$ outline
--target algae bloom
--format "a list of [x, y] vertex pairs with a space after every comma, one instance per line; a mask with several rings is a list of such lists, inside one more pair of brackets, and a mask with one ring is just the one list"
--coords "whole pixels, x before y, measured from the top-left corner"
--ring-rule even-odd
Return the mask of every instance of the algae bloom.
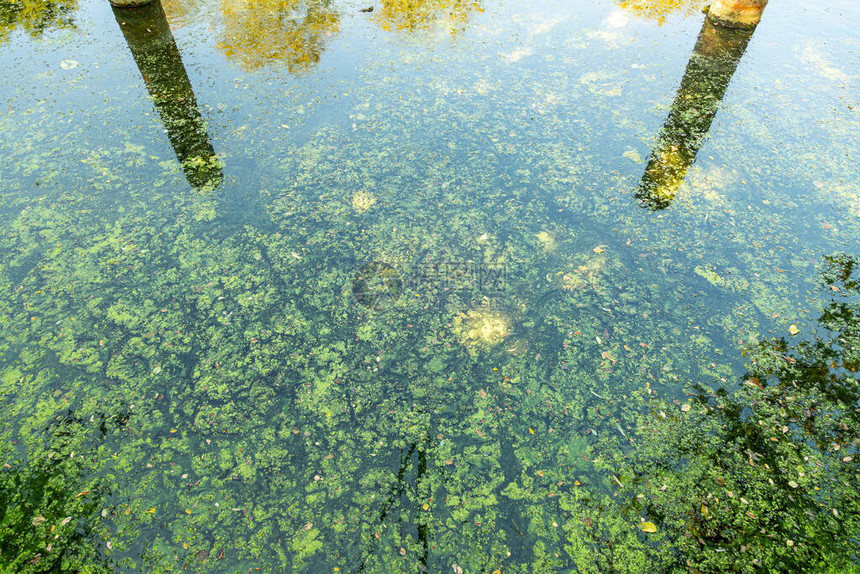
[[358, 191], [353, 195], [351, 203], [354, 210], [359, 213], [363, 213], [369, 210], [376, 202], [376, 198], [368, 192], [364, 191]]
[[461, 314], [454, 318], [454, 330], [460, 341], [464, 345], [472, 352], [484, 349], [488, 349], [504, 341], [511, 334], [511, 322], [508, 316], [496, 310], [484, 307], [480, 307]]
[[541, 231], [534, 235], [538, 239], [540, 246], [544, 252], [550, 252], [554, 251], [557, 247], [557, 243], [556, 239], [554, 235], [546, 231]]

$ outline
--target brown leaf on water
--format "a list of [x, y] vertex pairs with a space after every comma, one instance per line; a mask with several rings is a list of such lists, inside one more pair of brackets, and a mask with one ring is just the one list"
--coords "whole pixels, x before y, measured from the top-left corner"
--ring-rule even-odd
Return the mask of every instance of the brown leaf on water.
[[764, 389], [763, 385], [757, 377], [753, 377], [744, 382], [749, 386], [753, 386], [758, 388], [762, 391]]

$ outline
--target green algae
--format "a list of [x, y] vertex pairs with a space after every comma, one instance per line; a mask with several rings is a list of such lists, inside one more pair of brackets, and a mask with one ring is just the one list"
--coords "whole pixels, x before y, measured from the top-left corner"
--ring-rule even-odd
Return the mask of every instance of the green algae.
[[[0, 253], [0, 390], [3, 400], [2, 565], [10, 571], [215, 571], [515, 572], [687, 570], [850, 570], [857, 563], [856, 445], [856, 255], [840, 244], [858, 237], [849, 215], [826, 211], [831, 199], [811, 198], [812, 222], [773, 189], [793, 178], [808, 183], [820, 176], [794, 167], [784, 175], [761, 173], [736, 134], [697, 140], [697, 163], [660, 214], [641, 210], [631, 200], [642, 169], [624, 156], [648, 124], [657, 132], [666, 112], [638, 112], [632, 100], [642, 88], [620, 70], [552, 60], [557, 46], [584, 41], [602, 57], [625, 48], [599, 49], [603, 40], [515, 8], [504, 24], [529, 35], [488, 51], [470, 37], [493, 38], [482, 18], [506, 16], [498, 7], [464, 4], [452, 21], [470, 25], [440, 57], [386, 36], [358, 69], [360, 83], [341, 79], [330, 91], [303, 78], [339, 54], [334, 42], [292, 77], [225, 72], [216, 91], [189, 69], [188, 36], [176, 33], [171, 54], [183, 53], [176, 112], [155, 101], [163, 90], [137, 77], [135, 50], [128, 54], [123, 89], [133, 86], [155, 129], [71, 127], [35, 120], [25, 127], [37, 141], [17, 140], [3, 123], [4, 183]], [[356, 295], [356, 280], [380, 279], [385, 304], [365, 305]], [[738, 122], [767, 95], [753, 91], [729, 119]], [[111, 118], [112, 109], [74, 113], [90, 122], [141, 122]], [[422, 28], [440, 4], [429, 3], [403, 31]], [[537, 68], [561, 85], [541, 84], [528, 59], [543, 61]], [[804, 336], [785, 340], [788, 324], [798, 324]], [[406, 61], [420, 66], [421, 75], [394, 65]], [[768, 142], [768, 133], [746, 133], [748, 140]], [[62, 170], [45, 165], [52, 149]]]

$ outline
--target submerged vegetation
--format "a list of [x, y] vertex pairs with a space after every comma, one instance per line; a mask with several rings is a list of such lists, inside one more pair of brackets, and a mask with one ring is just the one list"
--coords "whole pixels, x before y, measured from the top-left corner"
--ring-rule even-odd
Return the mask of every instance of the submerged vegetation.
[[[791, 83], [765, 72], [770, 53], [744, 41], [715, 55], [695, 10], [684, 19], [692, 56], [658, 40], [674, 24], [625, 19], [618, 6], [638, 14], [647, 6], [604, 3], [584, 11], [556, 4], [552, 15], [503, 3], [383, 2], [369, 12], [337, 2], [206, 3], [189, 7], [232, 15], [171, 28], [176, 3], [127, 14], [87, 2], [113, 28], [94, 43], [88, 21], [46, 58], [37, 39], [16, 48], [33, 52], [35, 73], [0, 91], [10, 113], [0, 116], [0, 219], [0, 421], [0, 570], [12, 572], [448, 572], [461, 573], [854, 571], [858, 570], [860, 366], [860, 219], [844, 206], [857, 199], [858, 167], [841, 159], [857, 149], [858, 118], [839, 83], [860, 71], [828, 72], [835, 95], [817, 95], [822, 76]], [[803, 159], [770, 156], [774, 141], [807, 120], [822, 147], [805, 149]], [[782, 68], [830, 61], [807, 50]], [[747, 115], [761, 107], [786, 113], [786, 123]], [[424, 35], [438, 26], [452, 32], [453, 41]], [[780, 36], [761, 25], [762, 47]], [[641, 61], [643, 46], [664, 54]], [[106, 84], [120, 99], [90, 89]], [[828, 140], [833, 125], [846, 141]]]

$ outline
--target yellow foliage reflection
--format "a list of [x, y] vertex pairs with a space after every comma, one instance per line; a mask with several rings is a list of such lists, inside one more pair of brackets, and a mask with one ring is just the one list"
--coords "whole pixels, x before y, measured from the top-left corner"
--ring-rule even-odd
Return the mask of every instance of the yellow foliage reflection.
[[204, 0], [160, 0], [171, 29], [174, 30], [181, 28], [187, 24], [201, 18], [205, 18], [210, 16], [208, 3]]
[[431, 29], [435, 27], [445, 28], [453, 37], [464, 31], [472, 15], [483, 12], [482, 0], [383, 0], [380, 11], [374, 15], [374, 20], [384, 29], [388, 31], [413, 31]]
[[299, 73], [309, 70], [318, 62], [329, 38], [339, 30], [339, 15], [331, 5], [331, 0], [222, 0], [223, 36], [217, 46], [228, 58], [239, 63], [247, 70], [254, 70], [269, 65], [285, 65], [291, 73]]
[[622, 8], [637, 16], [657, 21], [662, 24], [668, 15], [676, 12], [684, 14], [691, 14], [697, 12], [701, 12], [706, 2], [702, 0], [616, 0], [616, 3]]
[[0, 45], [4, 42], [13, 30], [20, 27], [32, 37], [37, 37], [48, 29], [73, 27], [74, 14], [77, 9], [77, 0], [0, 0]]

